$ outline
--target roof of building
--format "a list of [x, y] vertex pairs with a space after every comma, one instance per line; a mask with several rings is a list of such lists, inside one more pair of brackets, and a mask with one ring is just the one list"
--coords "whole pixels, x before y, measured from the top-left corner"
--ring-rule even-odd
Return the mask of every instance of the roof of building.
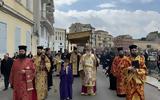
[[70, 27], [68, 28], [74, 27], [72, 26], [80, 25], [85, 28], [88, 28], [95, 29], [94, 26], [93, 28], [91, 24], [87, 24], [77, 23], [72, 23]]

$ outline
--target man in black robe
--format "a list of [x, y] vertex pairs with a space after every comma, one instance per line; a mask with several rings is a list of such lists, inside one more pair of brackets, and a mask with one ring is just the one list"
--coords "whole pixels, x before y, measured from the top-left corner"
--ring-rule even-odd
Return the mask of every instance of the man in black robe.
[[52, 85], [53, 87], [53, 81], [52, 77], [54, 66], [54, 62], [53, 58], [51, 54], [50, 48], [46, 48], [45, 51], [46, 51], [46, 55], [49, 59], [51, 63], [51, 68], [49, 72], [48, 73], [48, 92], [51, 88]]
[[115, 56], [114, 52], [110, 52], [108, 56], [107, 57], [108, 61], [107, 59], [108, 67], [108, 68], [107, 72], [109, 76], [110, 85], [109, 89], [114, 90], [116, 90], [117, 87], [116, 82], [117, 84], [116, 80], [117, 80], [115, 76], [113, 76], [113, 74], [111, 72], [112, 63]]

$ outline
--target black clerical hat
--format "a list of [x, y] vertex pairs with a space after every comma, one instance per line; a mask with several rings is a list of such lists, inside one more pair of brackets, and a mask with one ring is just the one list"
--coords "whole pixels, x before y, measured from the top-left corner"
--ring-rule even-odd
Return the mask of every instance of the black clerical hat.
[[51, 49], [49, 48], [45, 48], [45, 51], [49, 51]]
[[74, 47], [74, 50], [77, 50], [77, 47]]
[[27, 46], [23, 45], [20, 45], [19, 48], [19, 50], [23, 50], [22, 49], [26, 51], [27, 50]]
[[43, 49], [43, 46], [37, 46], [37, 49]]
[[129, 46], [130, 50], [133, 49], [137, 49], [137, 45], [131, 45]]
[[119, 51], [123, 50], [123, 47], [118, 47], [117, 50]]

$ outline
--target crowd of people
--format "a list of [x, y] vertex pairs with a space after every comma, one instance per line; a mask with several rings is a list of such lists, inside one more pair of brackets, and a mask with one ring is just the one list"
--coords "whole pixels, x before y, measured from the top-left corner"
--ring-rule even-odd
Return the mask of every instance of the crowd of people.
[[4, 59], [1, 62], [1, 73], [4, 77], [4, 82], [5, 86], [4, 91], [8, 89], [9, 83], [13, 91], [13, 100], [45, 100], [48, 95], [48, 91], [52, 88], [54, 79], [52, 76], [54, 71], [57, 77], [60, 77], [59, 90], [60, 96], [60, 100], [72, 100], [72, 85], [75, 77], [80, 77], [82, 81], [81, 95], [87, 95], [92, 96], [96, 95], [97, 85], [96, 79], [97, 67], [101, 64], [106, 71], [106, 75], [109, 76], [110, 85], [109, 89], [116, 90], [117, 96], [122, 97], [126, 97], [126, 100], [144, 100], [144, 83], [146, 78], [147, 72], [147, 68], [145, 64], [145, 57], [139, 53], [136, 45], [129, 46], [130, 52], [125, 52], [122, 47], [117, 48], [117, 54], [113, 51], [105, 50], [101, 56], [98, 56], [94, 50], [89, 44], [84, 48], [83, 52], [79, 52], [75, 46], [73, 52], [69, 53], [66, 49], [64, 52], [58, 51], [58, 53], [53, 56], [51, 52], [50, 48], [43, 48], [43, 46], [37, 46], [37, 55], [33, 56], [31, 52], [26, 56], [27, 47], [22, 44], [19, 48], [19, 52], [15, 54], [13, 58], [10, 58], [8, 53], [4, 55]]
[[2, 91], [6, 91], [10, 85], [13, 90], [13, 100], [44, 100], [46, 99], [48, 95], [48, 91], [52, 88], [54, 79], [52, 76], [54, 71], [56, 75], [56, 76], [61, 78], [60, 79], [59, 87], [60, 95], [60, 100], [71, 100], [72, 98], [72, 86], [74, 78], [74, 77], [78, 77], [80, 76], [82, 80], [82, 85], [81, 94], [84, 95], [96, 95], [96, 71], [98, 64], [98, 59], [94, 53], [94, 51], [89, 45], [85, 47], [84, 51], [82, 53], [78, 52], [77, 48], [75, 46], [73, 52], [69, 53], [66, 49], [63, 54], [61, 51], [57, 51], [59, 52], [53, 56], [49, 47], [44, 49], [43, 46], [38, 46], [37, 49], [37, 55], [33, 56], [31, 52], [27, 55], [26, 56], [27, 51], [27, 47], [24, 45], [20, 45], [19, 48], [19, 52], [16, 52], [12, 58], [11, 57], [10, 58], [8, 53], [4, 54], [4, 58], [1, 62], [1, 73], [4, 77], [4, 81], [5, 87]]
[[139, 53], [138, 48], [136, 45], [130, 45], [129, 48], [130, 52], [125, 52], [125, 50], [121, 47], [117, 48], [117, 53], [113, 52], [114, 51], [108, 52], [108, 51], [103, 54], [103, 56], [101, 56], [101, 62], [103, 66], [103, 69], [106, 69], [106, 73], [109, 77], [110, 85], [109, 89], [114, 90], [116, 90], [117, 96], [120, 97], [125, 97], [126, 99], [127, 100], [143, 100], [145, 99], [144, 94], [144, 84], [146, 79], [146, 75], [148, 74], [147, 68], [145, 64], [145, 56]]

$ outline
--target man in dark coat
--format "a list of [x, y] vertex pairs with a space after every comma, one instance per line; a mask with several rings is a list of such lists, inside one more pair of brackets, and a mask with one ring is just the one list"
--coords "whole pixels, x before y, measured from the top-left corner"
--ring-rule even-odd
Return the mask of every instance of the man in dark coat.
[[4, 82], [5, 88], [2, 90], [4, 91], [8, 89], [9, 83], [9, 78], [11, 69], [13, 62], [12, 58], [9, 57], [9, 54], [5, 54], [4, 57], [4, 58], [1, 62], [1, 72], [4, 77]]
[[103, 67], [104, 72], [108, 66], [109, 68], [110, 58], [110, 54], [108, 50], [106, 50], [101, 56], [101, 63]]
[[109, 61], [108, 59], [108, 67], [109, 67], [107, 71], [107, 72], [109, 76], [110, 85], [109, 89], [114, 90], [116, 90], [117, 86], [116, 88], [116, 80], [117, 80], [115, 76], [113, 76], [113, 74], [111, 72], [111, 68], [113, 60], [115, 56], [115, 53], [114, 52], [110, 52], [110, 53], [108, 57]]
[[64, 54], [63, 52], [61, 58], [62, 60], [69, 59], [70, 61], [70, 55], [67, 49], [64, 49]]
[[48, 90], [52, 89], [51, 88], [52, 85], [53, 87], [53, 79], [52, 78], [54, 77], [52, 77], [54, 66], [54, 62], [53, 58], [51, 54], [50, 48], [46, 48], [45, 51], [46, 49], [46, 55], [49, 59], [51, 63], [51, 68], [49, 72], [48, 73]]

